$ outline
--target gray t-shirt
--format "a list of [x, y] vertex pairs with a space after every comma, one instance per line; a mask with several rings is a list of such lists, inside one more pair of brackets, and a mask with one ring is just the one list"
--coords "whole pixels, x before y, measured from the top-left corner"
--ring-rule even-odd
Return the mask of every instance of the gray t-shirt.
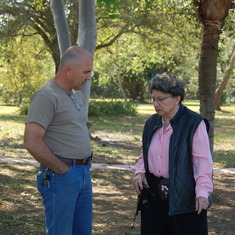
[[85, 113], [85, 101], [84, 97], [80, 91], [73, 91], [73, 94], [80, 107], [80, 110], [77, 109], [74, 103], [68, 94], [68, 92], [51, 79], [43, 86], [39, 90], [33, 97], [26, 121], [26, 123], [36, 122], [46, 129], [45, 138], [44, 140], [47, 145], [55, 155], [65, 158], [82, 159], [88, 157], [92, 153], [88, 128], [86, 122], [87, 121]]

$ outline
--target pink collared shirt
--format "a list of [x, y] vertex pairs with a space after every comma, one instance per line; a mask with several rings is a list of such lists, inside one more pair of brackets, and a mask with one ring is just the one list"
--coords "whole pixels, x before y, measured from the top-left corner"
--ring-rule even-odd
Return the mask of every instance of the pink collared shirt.
[[[213, 167], [213, 163], [210, 150], [208, 134], [207, 134], [205, 122], [203, 120], [199, 125], [194, 135], [192, 148], [193, 162], [194, 176], [196, 184], [195, 193], [196, 191], [196, 197], [203, 197], [207, 198], [213, 189], [212, 176]], [[148, 155], [149, 171], [158, 177], [162, 176], [165, 178], [169, 178], [169, 156], [168, 152], [169, 150], [170, 136], [174, 132], [170, 124], [163, 133], [163, 127], [157, 130], [154, 135], [151, 142], [149, 149]], [[144, 164], [143, 153], [140, 153], [139, 157], [137, 162], [132, 169], [135, 175], [139, 173], [145, 173]]]

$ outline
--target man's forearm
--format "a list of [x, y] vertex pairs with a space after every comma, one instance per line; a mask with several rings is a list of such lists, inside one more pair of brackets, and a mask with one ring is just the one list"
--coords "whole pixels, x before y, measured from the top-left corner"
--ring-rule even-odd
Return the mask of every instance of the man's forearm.
[[40, 142], [39, 139], [36, 143], [36, 141], [32, 144], [30, 146], [26, 146], [26, 148], [29, 152], [37, 161], [43, 165], [59, 174], [63, 174], [67, 172], [69, 168], [68, 165], [67, 165], [61, 161], [56, 157], [42, 140]]

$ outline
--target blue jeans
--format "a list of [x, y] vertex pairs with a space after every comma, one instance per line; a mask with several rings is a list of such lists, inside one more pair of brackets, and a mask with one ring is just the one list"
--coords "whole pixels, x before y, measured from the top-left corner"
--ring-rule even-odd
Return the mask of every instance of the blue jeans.
[[[88, 165], [79, 165], [71, 166], [69, 171], [62, 175], [56, 173], [50, 170], [46, 170], [44, 166], [40, 165], [40, 170], [37, 175], [37, 187], [42, 196], [43, 200], [46, 224], [46, 235], [92, 235], [92, 188], [90, 172], [91, 164]], [[47, 173], [49, 180], [43, 185], [43, 180]]]

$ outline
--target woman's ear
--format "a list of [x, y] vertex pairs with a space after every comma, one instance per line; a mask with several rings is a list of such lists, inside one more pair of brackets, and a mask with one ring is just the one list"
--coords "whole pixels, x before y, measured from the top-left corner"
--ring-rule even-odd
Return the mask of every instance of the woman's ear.
[[181, 100], [181, 96], [177, 96], [175, 97], [176, 99], [177, 104], [179, 104]]

